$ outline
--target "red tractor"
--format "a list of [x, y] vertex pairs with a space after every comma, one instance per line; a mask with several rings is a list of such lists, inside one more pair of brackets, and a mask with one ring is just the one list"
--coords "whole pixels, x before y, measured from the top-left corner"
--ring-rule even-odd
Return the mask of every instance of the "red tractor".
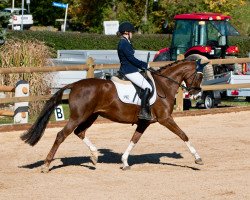
[[228, 46], [228, 36], [236, 36], [240, 33], [230, 24], [229, 20], [231, 17], [216, 13], [192, 13], [190, 14], [181, 14], [174, 17], [175, 22], [175, 26], [173, 34], [172, 39], [171, 47], [162, 49], [156, 54], [154, 59], [155, 61], [170, 60], [176, 60], [177, 54], [183, 54], [187, 57], [193, 54], [197, 54], [205, 56], [208, 58], [224, 58], [229, 55], [234, 55], [238, 53], [238, 48], [235, 46]]
[[[179, 14], [174, 17], [175, 23], [175, 27], [173, 32], [171, 45], [170, 48], [165, 48], [158, 51], [154, 58], [154, 61], [162, 61], [175, 60], [179, 54], [183, 54], [186, 58], [191, 60], [202, 59], [209, 59], [224, 58], [229, 57], [236, 56], [239, 51], [238, 46], [230, 46], [228, 42], [228, 36], [238, 36], [239, 32], [230, 24], [229, 20], [231, 17], [216, 13], [193, 13], [189, 14]], [[216, 66], [208, 65], [204, 71], [204, 80], [210, 80], [215, 78], [215, 75], [232, 70], [233, 70], [234, 66], [230, 65], [224, 66]]]

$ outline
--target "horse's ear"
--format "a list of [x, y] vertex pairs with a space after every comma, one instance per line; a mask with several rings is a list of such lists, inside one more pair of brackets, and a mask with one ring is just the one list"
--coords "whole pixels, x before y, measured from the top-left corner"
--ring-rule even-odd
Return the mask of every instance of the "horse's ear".
[[196, 69], [197, 73], [203, 73], [203, 71], [204, 67], [210, 62], [202, 63], [201, 64], [201, 59], [197, 60], [196, 61]]

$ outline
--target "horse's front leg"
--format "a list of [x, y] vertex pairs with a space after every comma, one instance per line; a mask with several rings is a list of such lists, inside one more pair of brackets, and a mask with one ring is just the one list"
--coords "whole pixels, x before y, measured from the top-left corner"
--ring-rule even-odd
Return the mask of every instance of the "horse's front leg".
[[163, 120], [159, 120], [159, 123], [163, 125], [169, 129], [171, 131], [177, 135], [184, 141], [192, 155], [193, 155], [195, 159], [195, 163], [198, 164], [203, 165], [202, 159], [201, 158], [194, 147], [189, 140], [189, 139], [185, 133], [181, 130], [175, 122], [172, 117], [170, 117], [168, 118]]
[[126, 150], [122, 156], [123, 167], [122, 168], [123, 170], [127, 170], [131, 168], [130, 167], [128, 163], [128, 157], [130, 153], [135, 146], [137, 142], [138, 142], [141, 137], [143, 133], [150, 124], [148, 121], [144, 120], [140, 120], [138, 124], [137, 128], [130, 141], [130, 143]]

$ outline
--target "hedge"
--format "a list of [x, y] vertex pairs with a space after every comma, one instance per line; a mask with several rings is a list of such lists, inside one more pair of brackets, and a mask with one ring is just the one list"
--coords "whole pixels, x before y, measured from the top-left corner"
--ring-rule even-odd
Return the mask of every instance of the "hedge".
[[[116, 49], [119, 38], [116, 36], [112, 36], [100, 34], [81, 33], [75, 32], [62, 32], [40, 31], [9, 31], [6, 38], [17, 38], [27, 40], [32, 40], [36, 39], [45, 42], [45, 44], [52, 48], [54, 53], [58, 50], [74, 50], [78, 49], [91, 50], [98, 49], [96, 50], [111, 49]], [[171, 36], [164, 34], [144, 34], [140, 35], [138, 34], [134, 34], [132, 40], [133, 45], [135, 49], [140, 50], [154, 50], [156, 51], [165, 47], [170, 46], [171, 40]], [[239, 57], [243, 57], [247, 56], [250, 51], [250, 37], [239, 36], [230, 38], [230, 45], [235, 45], [239, 47], [240, 51]]]

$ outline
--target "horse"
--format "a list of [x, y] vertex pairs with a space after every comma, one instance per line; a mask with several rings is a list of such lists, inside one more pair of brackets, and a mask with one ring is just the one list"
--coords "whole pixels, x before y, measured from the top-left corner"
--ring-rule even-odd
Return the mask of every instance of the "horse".
[[[69, 120], [62, 130], [58, 132], [55, 141], [44, 162], [41, 171], [45, 173], [49, 172], [49, 167], [60, 145], [72, 132], [82, 140], [87, 146], [91, 153], [90, 159], [95, 166], [98, 161], [98, 150], [94, 145], [85, 135], [87, 130], [95, 121], [100, 116], [115, 122], [129, 124], [136, 124], [137, 126], [128, 146], [121, 158], [123, 171], [131, 168], [128, 163], [128, 158], [130, 153], [149, 125], [157, 122], [164, 126], [182, 139], [195, 159], [195, 164], [204, 164], [201, 158], [185, 133], [178, 126], [171, 115], [173, 111], [175, 102], [175, 96], [179, 87], [184, 87], [191, 95], [196, 94], [201, 90], [200, 86], [203, 76], [203, 69], [206, 65], [196, 61], [189, 61], [184, 59], [162, 67], [157, 70], [150, 68], [151, 73], [154, 80], [157, 93], [156, 99], [151, 108], [153, 119], [149, 121], [147, 120], [138, 119], [137, 115], [140, 109], [140, 105], [127, 104], [120, 101], [114, 83], [110, 80], [93, 78], [85, 79], [66, 85], [55, 93], [45, 104], [40, 114], [32, 126], [19, 137], [24, 141], [33, 147], [40, 140], [43, 135], [51, 115], [56, 107], [61, 103], [63, 93], [66, 89], [70, 89], [69, 97], [68, 101], [70, 113]], [[181, 85], [184, 80], [185, 86]]]

